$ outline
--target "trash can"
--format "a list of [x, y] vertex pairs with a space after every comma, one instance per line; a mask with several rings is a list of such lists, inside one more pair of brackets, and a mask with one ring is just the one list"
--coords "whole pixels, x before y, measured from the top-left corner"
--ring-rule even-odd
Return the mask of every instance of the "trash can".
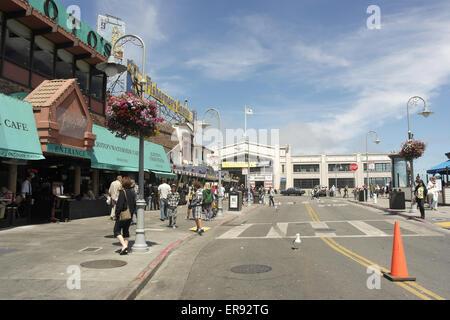
[[405, 200], [405, 192], [403, 192], [395, 189], [390, 192], [389, 207], [391, 209], [403, 210], [406, 209]]
[[229, 193], [229, 211], [241, 211], [242, 209], [242, 192], [240, 191], [234, 191]]

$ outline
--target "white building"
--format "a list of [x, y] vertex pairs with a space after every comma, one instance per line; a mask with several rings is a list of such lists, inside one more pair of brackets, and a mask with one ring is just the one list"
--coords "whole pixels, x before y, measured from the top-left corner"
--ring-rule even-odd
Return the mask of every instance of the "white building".
[[[250, 171], [249, 180], [251, 186], [263, 185], [267, 188], [272, 187], [278, 190], [282, 190], [293, 187], [304, 189], [311, 189], [318, 185], [330, 188], [334, 184], [337, 188], [347, 186], [351, 189], [367, 184], [367, 174], [366, 155], [361, 153], [348, 154], [291, 155], [291, 146], [271, 146], [249, 142], [242, 142], [226, 146], [222, 150], [223, 169], [229, 171], [233, 174], [241, 176], [241, 183], [245, 182], [245, 172], [248, 165], [248, 156], [250, 152]], [[369, 154], [369, 176], [370, 184], [383, 186], [390, 183], [392, 174], [390, 153]], [[355, 172], [351, 170], [352, 164], [356, 164], [358, 168]]]

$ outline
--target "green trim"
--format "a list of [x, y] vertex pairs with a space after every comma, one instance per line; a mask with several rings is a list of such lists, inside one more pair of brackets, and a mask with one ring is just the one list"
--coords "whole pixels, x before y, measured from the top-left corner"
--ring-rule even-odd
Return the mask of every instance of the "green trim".
[[175, 179], [179, 177], [176, 174], [172, 173], [161, 172], [153, 171], [154, 172], [156, 177], [158, 178], [162, 178]]
[[48, 153], [59, 154], [63, 155], [68, 156], [86, 159], [91, 159], [91, 152], [86, 150], [79, 149], [71, 147], [53, 144], [51, 144], [51, 143], [47, 145], [47, 151]]

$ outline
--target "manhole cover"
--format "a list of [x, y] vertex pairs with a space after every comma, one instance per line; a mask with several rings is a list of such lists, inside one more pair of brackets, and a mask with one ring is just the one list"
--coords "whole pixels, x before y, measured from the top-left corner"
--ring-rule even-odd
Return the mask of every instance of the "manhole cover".
[[122, 267], [128, 264], [126, 263], [128, 262], [117, 260], [93, 260], [95, 261], [90, 261], [84, 262], [80, 264], [82, 267], [96, 269], [106, 269]]
[[235, 273], [246, 274], [254, 274], [265, 273], [270, 271], [273, 269], [269, 266], [265, 265], [257, 265], [252, 264], [248, 265], [243, 265], [237, 266], [232, 268], [231, 271]]
[[330, 229], [326, 228], [326, 229], [324, 228], [322, 229], [314, 229], [314, 231], [323, 232], [333, 232], [337, 230], [334, 229]]

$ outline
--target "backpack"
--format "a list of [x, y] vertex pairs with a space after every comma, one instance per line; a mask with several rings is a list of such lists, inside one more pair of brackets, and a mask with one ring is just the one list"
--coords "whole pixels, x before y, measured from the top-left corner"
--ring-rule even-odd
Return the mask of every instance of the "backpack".
[[212, 203], [214, 199], [212, 190], [208, 189], [203, 191], [203, 199], [204, 197], [203, 202], [207, 204], [208, 204]]

